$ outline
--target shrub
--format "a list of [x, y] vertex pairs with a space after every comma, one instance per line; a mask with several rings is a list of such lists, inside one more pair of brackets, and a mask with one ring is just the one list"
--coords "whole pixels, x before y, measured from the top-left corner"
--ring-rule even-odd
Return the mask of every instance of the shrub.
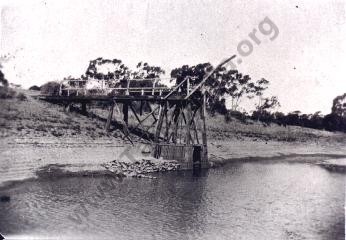
[[274, 122], [274, 115], [269, 112], [265, 110], [259, 111], [261, 110], [257, 110], [253, 112], [251, 118], [253, 119], [251, 120], [256, 120], [260, 121], [264, 123], [264, 126], [266, 126], [270, 125], [271, 122]]
[[56, 130], [53, 130], [51, 133], [52, 135], [56, 137], [60, 137], [64, 135], [63, 133]]
[[47, 132], [47, 127], [45, 125], [41, 124], [37, 126], [35, 130], [38, 131]]
[[29, 90], [38, 91], [42, 90], [41, 89], [41, 88], [35, 85], [34, 85], [30, 87]]
[[60, 85], [60, 83], [53, 81], [49, 81], [51, 82], [48, 82], [41, 86], [41, 94], [50, 95], [52, 96], [59, 95]]
[[6, 87], [4, 87], [0, 86], [0, 99], [6, 99], [13, 98], [16, 94], [16, 93], [13, 89]]
[[17, 95], [17, 99], [21, 101], [26, 101], [27, 99], [26, 95], [22, 93], [20, 93]]
[[244, 123], [246, 123], [246, 118], [247, 120], [248, 116], [246, 112], [234, 111], [230, 110], [225, 114], [225, 118], [226, 122], [228, 122], [232, 121], [232, 118], [238, 119], [240, 121]]

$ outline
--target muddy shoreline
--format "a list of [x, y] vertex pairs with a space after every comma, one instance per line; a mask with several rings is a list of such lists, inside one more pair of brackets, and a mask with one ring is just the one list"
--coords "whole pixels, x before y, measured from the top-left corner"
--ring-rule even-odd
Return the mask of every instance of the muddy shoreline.
[[[35, 175], [36, 176], [22, 179], [5, 181], [0, 184], [0, 191], [2, 191], [13, 188], [25, 182], [38, 181], [53, 180], [62, 178], [77, 177], [108, 177], [119, 180], [125, 177], [156, 178], [157, 173], [169, 171], [182, 171], [177, 168], [167, 169], [159, 171], [155, 171], [137, 174], [130, 174], [126, 175], [115, 171], [103, 165], [96, 168], [93, 166], [66, 164], [48, 164], [35, 171]], [[218, 168], [229, 164], [251, 162], [273, 163], [286, 162], [290, 163], [313, 164], [324, 168], [329, 171], [344, 174], [346, 173], [346, 155], [328, 154], [291, 154], [287, 155], [266, 157], [249, 157], [229, 159], [224, 159], [210, 162], [211, 164], [210, 168]], [[342, 163], [338, 164], [339, 160], [343, 160]], [[183, 170], [186, 171], [193, 171], [191, 170]], [[330, 159], [333, 162], [329, 162]]]
[[236, 162], [280, 162], [301, 163], [313, 163], [318, 164], [322, 163], [326, 160], [333, 159], [341, 159], [346, 158], [346, 155], [330, 154], [298, 154], [292, 153], [292, 154], [276, 156], [264, 157], [243, 157], [227, 159], [221, 158], [215, 161], [211, 161], [212, 167], [217, 167]]
[[[105, 165], [115, 161], [137, 161], [133, 159], [138, 159], [149, 158], [147, 153], [145, 157], [140, 148], [126, 144], [117, 140], [113, 142], [110, 138], [103, 139], [67, 138], [68, 139], [41, 137], [43, 138], [11, 138], [1, 139], [0, 150], [1, 171], [0, 176], [0, 185], [4, 186], [6, 182], [13, 182], [18, 180], [35, 178], [40, 177], [55, 177], [113, 175], [117, 174], [105, 168]], [[323, 167], [331, 171], [346, 172], [342, 166], [334, 167], [335, 163], [326, 163], [325, 160], [346, 158], [346, 149], [343, 147], [344, 143], [313, 142], [307, 143], [296, 142], [291, 143], [272, 141], [255, 141], [249, 140], [209, 141], [209, 160], [212, 167], [219, 167], [229, 163], [239, 162], [270, 161], [282, 161], [308, 163], [318, 164]], [[145, 172], [139, 174], [147, 174]]]

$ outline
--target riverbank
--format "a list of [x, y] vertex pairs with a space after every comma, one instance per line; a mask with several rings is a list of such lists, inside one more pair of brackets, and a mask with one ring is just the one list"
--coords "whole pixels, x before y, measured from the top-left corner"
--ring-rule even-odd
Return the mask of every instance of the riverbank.
[[[49, 137], [41, 138], [15, 138], [2, 138], [0, 141], [0, 156], [1, 166], [0, 181], [1, 183], [31, 178], [42, 177], [46, 172], [46, 176], [55, 177], [112, 174], [105, 166], [109, 166], [113, 162], [126, 162], [130, 165], [149, 157], [148, 154], [144, 155], [141, 148], [132, 147], [120, 141], [116, 141], [106, 138], [95, 140], [91, 139], [69, 138], [62, 139]], [[326, 159], [341, 159], [346, 157], [346, 151], [341, 145], [321, 143], [305, 143], [293, 142], [289, 143], [273, 141], [264, 142], [260, 141], [241, 140], [231, 142], [213, 141], [209, 142], [209, 158], [212, 166], [216, 167], [230, 162], [239, 161], [261, 161], [265, 160], [299, 162], [305, 162], [319, 164], [323, 163]], [[135, 176], [132, 174], [126, 174], [129, 176]], [[55, 166], [50, 168], [47, 166]]]
[[335, 172], [346, 173], [346, 158], [343, 158], [339, 159], [335, 159], [323, 160], [319, 165], [332, 172]]
[[209, 141], [209, 160], [215, 164], [220, 165], [233, 161], [241, 160], [272, 159], [283, 159], [291, 161], [302, 161], [303, 162], [320, 161], [324, 159], [337, 158], [341, 158], [346, 156], [346, 150], [343, 142], [335, 142], [333, 143], [324, 141], [308, 142], [293, 142], [271, 141], [252, 141], [251, 139], [244, 140], [220, 141]]
[[[133, 146], [122, 138], [123, 134], [119, 130], [115, 130], [110, 133], [105, 132], [103, 122], [96, 118], [92, 118], [76, 113], [65, 112], [61, 106], [43, 102], [33, 98], [34, 93], [26, 91], [28, 98], [24, 102], [17, 99], [1, 100], [0, 119], [1, 130], [0, 135], [0, 183], [15, 181], [36, 177], [44, 171], [50, 170], [49, 175], [63, 176], [60, 174], [82, 175], [105, 174], [109, 172], [104, 166], [121, 161], [130, 161], [129, 166], [150, 156], [150, 148], [136, 141]], [[266, 127], [257, 122], [245, 124], [235, 120], [228, 123], [224, 122], [222, 116], [214, 116], [207, 119], [209, 160], [212, 166], [218, 166], [229, 162], [238, 161], [274, 160], [322, 163], [326, 159], [338, 159], [346, 156], [346, 134], [330, 132], [291, 126], [285, 127], [274, 125]], [[134, 176], [134, 174], [127, 172], [127, 176]], [[174, 171], [177, 167], [169, 168]]]

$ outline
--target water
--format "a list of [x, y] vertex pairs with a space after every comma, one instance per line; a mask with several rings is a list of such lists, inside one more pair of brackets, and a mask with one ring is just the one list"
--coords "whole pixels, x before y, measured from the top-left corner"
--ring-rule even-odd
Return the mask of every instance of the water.
[[191, 172], [183, 172], [162, 174], [156, 179], [125, 179], [121, 181], [108, 178], [74, 177], [59, 179], [48, 179], [24, 182], [9, 189], [0, 191], [0, 195], [7, 195], [11, 197], [10, 202], [0, 202], [0, 232], [10, 237], [27, 237], [34, 236], [68, 239], [84, 238], [141, 239], [344, 239], [345, 175], [331, 173], [318, 166], [303, 164], [264, 162], [251, 163], [236, 163], [201, 173], [201, 176], [193, 176]]

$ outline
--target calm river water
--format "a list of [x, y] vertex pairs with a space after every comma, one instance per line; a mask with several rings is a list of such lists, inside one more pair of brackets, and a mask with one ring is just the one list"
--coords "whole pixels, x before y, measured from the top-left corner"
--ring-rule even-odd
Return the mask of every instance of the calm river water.
[[0, 196], [10, 196], [10, 201], [0, 202], [0, 232], [9, 238], [28, 237], [75, 239], [93, 238], [98, 239], [110, 238], [115, 239], [318, 239], [344, 239], [345, 175], [329, 172], [318, 166], [308, 164], [263, 162], [233, 163], [218, 169], [212, 169], [195, 176], [190, 172], [174, 172], [159, 175], [157, 179], [125, 179], [121, 181], [103, 177], [72, 177], [60, 179], [48, 179], [24, 182], [6, 190], [0, 190]]

